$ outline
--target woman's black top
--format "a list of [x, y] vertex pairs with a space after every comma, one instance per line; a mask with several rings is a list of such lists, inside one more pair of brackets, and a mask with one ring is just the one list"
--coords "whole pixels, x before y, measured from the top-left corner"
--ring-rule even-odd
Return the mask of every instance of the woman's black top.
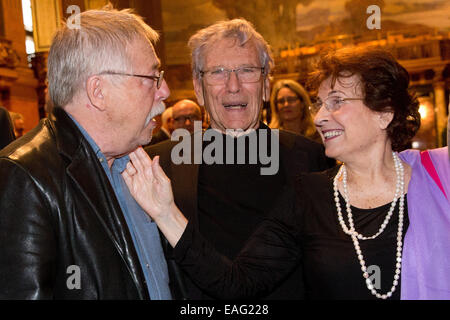
[[[270, 218], [265, 219], [249, 239], [237, 257], [232, 261], [217, 252], [190, 223], [175, 248], [175, 259], [196, 283], [213, 296], [223, 299], [258, 298], [268, 292], [292, 270], [297, 264], [301, 264], [303, 268], [305, 295], [307, 299], [376, 299], [367, 288], [351, 237], [344, 233], [338, 221], [333, 193], [333, 179], [337, 172], [338, 167], [319, 173], [307, 173], [301, 174], [294, 188], [286, 188]], [[360, 247], [374, 284], [380, 283], [380, 294], [388, 292], [392, 288], [396, 266], [396, 258], [398, 218], [398, 201], [392, 217], [383, 233], [373, 240], [360, 240]], [[370, 236], [376, 233], [384, 220], [391, 203], [372, 209], [360, 209], [352, 207], [353, 218], [356, 230], [366, 236]], [[409, 224], [405, 197], [403, 237]], [[340, 197], [344, 219], [348, 227], [345, 200]], [[391, 299], [400, 299], [400, 281]]]

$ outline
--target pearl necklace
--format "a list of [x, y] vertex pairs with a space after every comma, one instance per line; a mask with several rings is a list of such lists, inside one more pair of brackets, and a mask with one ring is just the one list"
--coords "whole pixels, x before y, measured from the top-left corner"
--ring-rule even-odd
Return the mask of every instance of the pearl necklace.
[[[339, 222], [344, 232], [351, 236], [366, 284], [369, 291], [378, 298], [385, 299], [391, 297], [397, 286], [401, 271], [402, 251], [403, 218], [404, 214], [404, 169], [400, 159], [396, 153], [392, 151], [396, 174], [396, 189], [393, 200], [387, 215], [376, 234], [366, 237], [359, 233], [355, 230], [348, 196], [347, 183], [347, 173], [345, 164], [342, 165], [333, 182], [334, 196]], [[397, 240], [396, 267], [392, 289], [385, 294], [378, 293], [370, 280], [360, 246], [359, 245], [359, 240], [365, 240], [374, 239], [384, 231], [393, 213], [397, 200], [400, 195], [399, 208], [399, 221], [397, 233]], [[343, 176], [343, 194], [346, 204], [347, 215], [349, 223], [349, 227], [347, 227], [342, 215], [337, 184], [342, 174]]]

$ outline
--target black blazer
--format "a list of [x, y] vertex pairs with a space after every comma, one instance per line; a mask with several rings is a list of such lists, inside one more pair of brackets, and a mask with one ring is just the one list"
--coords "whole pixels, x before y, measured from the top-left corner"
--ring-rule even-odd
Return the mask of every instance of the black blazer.
[[[120, 206], [107, 177], [90, 145], [64, 110], [55, 107], [53, 118], [44, 120], [30, 132], [4, 149], [0, 153], [0, 299], [148, 299], [149, 295], [136, 251]], [[81, 289], [74, 288], [66, 283], [77, 283], [72, 276], [76, 273], [70, 269], [72, 265], [79, 266]]]
[[0, 149], [4, 148], [6, 146], [10, 143], [15, 140], [15, 137], [13, 124], [10, 118], [8, 111], [2, 107], [0, 107]]
[[[171, 150], [179, 141], [169, 141], [145, 148], [146, 152], [153, 158], [156, 154], [160, 156], [160, 163], [164, 171], [171, 180], [174, 197], [176, 204], [187, 218], [196, 225], [198, 215], [197, 192], [199, 164], [182, 164], [176, 165], [171, 160]], [[279, 130], [279, 134], [280, 170], [284, 170], [288, 185], [293, 185], [297, 175], [301, 172], [321, 171], [329, 167], [328, 161], [324, 154], [323, 146], [304, 137], [287, 131]], [[188, 292], [186, 285], [192, 285], [186, 277], [183, 272], [179, 270], [173, 259], [172, 249], [165, 240], [165, 250], [171, 276], [176, 278], [180, 290], [179, 295], [175, 295], [175, 298], [189, 299]], [[270, 130], [267, 126], [261, 124], [262, 128]], [[289, 277], [285, 282], [293, 281]], [[297, 275], [300, 276], [301, 272], [299, 269]], [[193, 134], [190, 139], [194, 139]]]

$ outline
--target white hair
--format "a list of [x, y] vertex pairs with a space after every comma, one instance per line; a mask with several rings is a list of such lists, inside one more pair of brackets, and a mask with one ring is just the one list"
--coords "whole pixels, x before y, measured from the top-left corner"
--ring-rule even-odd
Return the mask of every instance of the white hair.
[[238, 40], [238, 45], [243, 46], [249, 41], [254, 41], [257, 48], [261, 64], [265, 69], [265, 74], [269, 74], [273, 67], [274, 63], [270, 47], [261, 35], [256, 31], [251, 23], [246, 20], [241, 18], [216, 23], [206, 28], [200, 30], [189, 39], [188, 45], [191, 50], [192, 67], [193, 77], [198, 79], [203, 67], [204, 53], [205, 49], [212, 45], [217, 41], [222, 39], [229, 38]]

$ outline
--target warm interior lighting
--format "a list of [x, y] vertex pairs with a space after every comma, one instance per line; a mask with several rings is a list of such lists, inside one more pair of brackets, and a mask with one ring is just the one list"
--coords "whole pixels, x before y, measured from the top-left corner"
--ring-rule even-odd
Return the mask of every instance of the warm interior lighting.
[[35, 49], [34, 40], [32, 35], [33, 29], [33, 21], [32, 14], [31, 1], [29, 0], [22, 0], [22, 7], [23, 17], [24, 27], [27, 34], [25, 43], [26, 49], [26, 53], [29, 54], [35, 53]]
[[421, 116], [421, 119], [425, 119], [427, 115], [427, 110], [426, 106], [421, 104], [419, 108], [419, 112]]
[[35, 46], [34, 41], [32, 37], [27, 36], [26, 39], [25, 43], [26, 47], [26, 53], [29, 54], [35, 53]]
[[23, 22], [24, 21], [25, 30], [28, 31], [32, 32], [33, 30], [32, 12], [31, 8], [31, 4], [30, 0], [22, 0]]

